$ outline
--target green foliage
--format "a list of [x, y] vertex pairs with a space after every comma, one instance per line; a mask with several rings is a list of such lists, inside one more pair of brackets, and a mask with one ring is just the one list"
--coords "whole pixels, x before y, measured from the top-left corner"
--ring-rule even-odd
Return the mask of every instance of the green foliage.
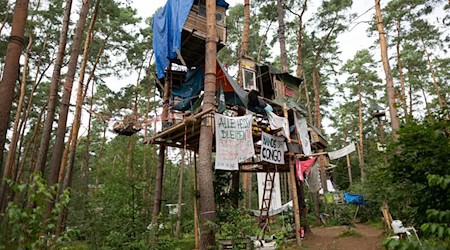
[[398, 131], [399, 137], [398, 141], [391, 144], [388, 151], [389, 161], [389, 166], [379, 165], [375, 165], [368, 169], [368, 179], [364, 186], [367, 199], [381, 205], [382, 201], [387, 201], [391, 210], [393, 217], [401, 219], [406, 224], [420, 225], [428, 220], [426, 211], [431, 208], [443, 211], [448, 209], [448, 200], [442, 199], [443, 197], [447, 197], [447, 192], [436, 186], [430, 185], [427, 176], [432, 175], [444, 176], [450, 174], [448, 157], [449, 153], [449, 140], [447, 131], [449, 126], [449, 121], [442, 119], [430, 124], [429, 121], [409, 123], [404, 126]]
[[7, 249], [11, 249], [11, 247], [15, 247], [27, 249], [38, 249], [47, 246], [55, 247], [64, 242], [69, 240], [69, 237], [77, 232], [69, 232], [57, 237], [46, 232], [52, 232], [55, 228], [57, 218], [59, 214], [69, 201], [69, 195], [68, 191], [64, 191], [56, 202], [48, 218], [46, 210], [49, 201], [53, 200], [57, 193], [56, 186], [48, 188], [46, 183], [40, 175], [34, 175], [28, 183], [10, 183], [12, 189], [21, 200], [18, 199], [9, 203], [6, 210], [7, 224], [2, 226], [2, 230], [9, 233], [8, 237], [0, 237], [0, 247]]
[[256, 235], [259, 231], [257, 224], [257, 220], [255, 216], [250, 215], [250, 211], [243, 209], [226, 209], [228, 210], [223, 210], [218, 213], [218, 220], [219, 218], [218, 227], [218, 238], [221, 239], [231, 240], [233, 244], [237, 244], [250, 237]]
[[343, 231], [339, 234], [338, 238], [339, 237], [350, 237], [359, 238], [363, 236], [358, 232], [354, 230], [350, 229], [347, 229]]

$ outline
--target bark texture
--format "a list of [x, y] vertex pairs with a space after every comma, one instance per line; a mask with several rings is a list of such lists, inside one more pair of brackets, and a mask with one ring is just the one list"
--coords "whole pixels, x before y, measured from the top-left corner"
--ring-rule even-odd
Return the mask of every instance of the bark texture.
[[[379, 40], [381, 52], [382, 61], [385, 74], [386, 78], [386, 83], [388, 102], [390, 114], [391, 124], [392, 129], [394, 132], [398, 130], [400, 126], [399, 118], [398, 117], [397, 110], [395, 102], [395, 93], [391, 69], [387, 52], [387, 46], [384, 28], [382, 17], [380, 4], [380, 0], [375, 0], [375, 4], [376, 18], [377, 28], [379, 35]], [[394, 133], [394, 139], [397, 139], [396, 133]]]
[[[59, 114], [58, 125], [56, 132], [56, 137], [53, 149], [51, 166], [47, 184], [50, 186], [57, 182], [61, 161], [63, 155], [65, 134], [66, 134], [67, 122], [69, 111], [70, 101], [74, 80], [74, 76], [76, 72], [78, 59], [80, 52], [83, 35], [87, 17], [89, 10], [89, 0], [83, 0], [80, 15], [77, 24], [71, 50], [67, 73], [65, 80], [61, 101], [61, 105]], [[76, 142], [76, 137], [72, 139]]]
[[52, 128], [55, 116], [57, 101], [58, 90], [61, 78], [61, 70], [64, 58], [67, 41], [68, 28], [69, 24], [72, 5], [72, 0], [66, 0], [64, 12], [64, 15], [61, 32], [60, 34], [57, 55], [54, 66], [50, 86], [47, 113], [42, 133], [36, 165], [33, 170], [43, 172], [46, 164]]
[[[21, 55], [24, 42], [24, 35], [26, 22], [28, 14], [28, 10], [29, 0], [17, 0], [16, 3], [13, 16], [11, 34], [7, 48], [3, 74], [0, 84], [0, 94], [1, 92], [0, 104], [0, 167], [3, 162], [3, 154], [10, 117], [14, 95], [14, 90], [18, 76], [19, 68], [19, 59]], [[0, 213], [5, 204], [3, 204], [5, 198], [3, 194], [6, 186], [3, 179], [0, 182]]]
[[288, 68], [287, 53], [286, 46], [285, 27], [284, 16], [285, 12], [283, 7], [284, 1], [285, 0], [277, 0], [277, 16], [279, 28], [278, 29], [278, 33], [280, 46], [280, 50], [281, 70], [284, 72], [288, 72]]
[[[199, 187], [200, 195], [200, 216], [201, 220], [200, 249], [205, 250], [209, 249], [215, 245], [215, 233], [210, 223], [214, 222], [216, 216], [214, 195], [212, 163], [211, 159], [213, 135], [212, 127], [214, 123], [210, 115], [205, 115], [202, 118], [200, 132], [199, 153], [198, 178], [203, 181]], [[215, 15], [216, 9], [216, 0], [206, 0], [206, 14], [207, 32], [205, 58], [205, 72], [204, 99], [203, 110], [214, 108], [215, 98], [216, 76], [217, 43], [216, 36], [216, 19]]]

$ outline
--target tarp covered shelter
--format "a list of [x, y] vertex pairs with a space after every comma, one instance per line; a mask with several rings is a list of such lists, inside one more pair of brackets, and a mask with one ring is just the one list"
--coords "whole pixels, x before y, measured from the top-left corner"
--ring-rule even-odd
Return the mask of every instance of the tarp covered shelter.
[[[172, 89], [172, 96], [179, 97], [183, 99], [172, 108], [179, 111], [185, 111], [189, 109], [198, 98], [204, 87], [204, 71], [202, 66], [198, 68], [189, 70], [185, 73], [183, 82], [181, 86]], [[236, 83], [234, 79], [229, 75], [223, 65], [217, 60], [216, 83], [216, 91], [218, 91], [221, 84], [225, 97], [226, 104], [231, 105], [247, 106], [247, 99], [248, 93]], [[163, 90], [157, 85], [161, 95], [163, 95]], [[165, 79], [159, 79], [162, 81]]]
[[[167, 0], [166, 5], [157, 12], [155, 13], [152, 24], [153, 32], [153, 47], [157, 66], [156, 73], [159, 79], [164, 77], [164, 70], [169, 66], [170, 60], [178, 58], [177, 49], [181, 54], [182, 48], [182, 36], [183, 28], [193, 5], [200, 1], [188, 0]], [[215, 3], [221, 7], [228, 8], [228, 4], [225, 0], [220, 0]]]

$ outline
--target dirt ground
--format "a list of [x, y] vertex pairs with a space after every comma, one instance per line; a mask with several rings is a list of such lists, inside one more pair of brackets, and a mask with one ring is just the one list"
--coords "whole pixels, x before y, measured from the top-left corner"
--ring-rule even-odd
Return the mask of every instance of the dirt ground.
[[382, 246], [383, 237], [382, 236], [382, 231], [373, 227], [362, 224], [357, 224], [356, 227], [352, 227], [351, 229], [361, 234], [361, 237], [338, 237], [340, 233], [349, 228], [345, 226], [321, 227], [312, 228], [313, 235], [311, 235], [303, 241], [304, 247], [301, 249], [328, 250], [380, 250], [384, 249]]

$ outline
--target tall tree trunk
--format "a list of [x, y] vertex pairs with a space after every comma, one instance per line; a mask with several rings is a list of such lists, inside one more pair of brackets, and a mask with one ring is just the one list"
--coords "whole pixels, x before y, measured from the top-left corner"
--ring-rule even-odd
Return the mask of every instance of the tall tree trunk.
[[[24, 42], [24, 36], [26, 21], [28, 14], [28, 8], [29, 0], [17, 0], [13, 17], [11, 34], [7, 48], [3, 75], [0, 84], [0, 92], [2, 96], [0, 100], [0, 167], [3, 163], [3, 155], [6, 138], [14, 96], [14, 90], [18, 76], [19, 68], [19, 60]], [[5, 201], [4, 193], [6, 185], [5, 185], [3, 177], [0, 181], [0, 211], [1, 213], [4, 206], [3, 202]]]
[[314, 107], [315, 121], [315, 125], [320, 132], [321, 129], [321, 123], [320, 104], [320, 82], [319, 69], [315, 68], [314, 68], [312, 73], [314, 92]]
[[435, 73], [433, 68], [431, 59], [426, 47], [424, 43], [424, 51], [426, 55], [427, 59], [428, 66], [432, 76], [434, 88], [435, 88], [436, 94], [438, 99], [438, 103], [441, 109], [447, 105], [446, 99], [441, 96], [439, 87], [438, 82], [435, 76]]
[[21, 176], [25, 166], [26, 161], [28, 157], [28, 154], [32, 147], [33, 146], [35, 146], [35, 144], [37, 137], [38, 133], [39, 133], [43, 115], [47, 104], [45, 104], [43, 108], [41, 110], [38, 116], [37, 121], [33, 130], [33, 133], [30, 140], [28, 141], [26, 147], [25, 145], [23, 156], [21, 160], [20, 160], [18, 173], [16, 178], [16, 182], [20, 182]]
[[429, 118], [430, 120], [431, 118], [431, 112], [429, 104], [427, 100], [427, 98], [425, 90], [422, 84], [420, 87], [423, 95], [425, 106], [427, 111], [426, 113]]
[[[90, 142], [91, 130], [92, 116], [92, 112], [89, 112], [88, 122], [87, 127], [87, 134], [85, 140], [85, 146], [83, 160], [81, 170], [83, 176], [82, 176], [84, 181], [84, 185], [83, 185], [86, 192], [88, 192], [89, 177], [88, 175], [89, 171], [90, 155]], [[92, 111], [94, 102], [94, 84], [93, 82], [92, 88], [90, 104], [89, 110]], [[86, 89], [88, 88], [88, 84], [86, 84]]]
[[59, 39], [59, 44], [56, 58], [53, 70], [50, 87], [49, 93], [47, 113], [44, 125], [41, 139], [39, 149], [36, 165], [34, 168], [34, 171], [39, 171], [43, 173], [47, 161], [47, 157], [51, 135], [55, 115], [59, 85], [61, 80], [61, 70], [64, 58], [67, 41], [68, 27], [69, 26], [72, 3], [73, 0], [66, 0], [64, 12], [64, 16], [63, 20], [62, 27]]
[[306, 102], [307, 109], [308, 113], [308, 120], [310, 124], [313, 124], [313, 120], [312, 115], [310, 101], [308, 88], [308, 84], [307, 79], [304, 72], [303, 73], [303, 77], [304, 81], [303, 83], [305, 92]]
[[296, 74], [298, 78], [301, 78], [302, 74], [302, 55], [303, 35], [303, 16], [307, 8], [307, 0], [304, 0], [304, 4], [303, 5], [301, 14], [299, 16], [299, 26], [298, 37], [297, 56], [297, 63]]
[[359, 84], [358, 94], [359, 98], [359, 134], [360, 154], [359, 160], [360, 164], [361, 180], [361, 181], [363, 184], [365, 179], [364, 168], [364, 145], [363, 140], [364, 142], [363, 126], [362, 107], [363, 103], [362, 102], [362, 95], [361, 91], [362, 85], [360, 82]]
[[409, 116], [408, 115], [408, 111], [406, 98], [405, 81], [403, 72], [403, 68], [401, 56], [400, 52], [401, 30], [401, 24], [400, 20], [398, 20], [396, 25], [397, 29], [397, 41], [396, 45], [397, 53], [397, 68], [399, 72], [399, 76], [401, 85], [401, 102], [404, 112], [405, 117]]
[[[16, 158], [17, 144], [20, 134], [19, 126], [22, 109], [23, 104], [26, 90], [26, 81], [28, 73], [28, 57], [33, 40], [32, 39], [32, 33], [29, 29], [29, 39], [24, 56], [24, 64], [22, 72], [22, 76], [20, 88], [20, 93], [15, 116], [14, 123], [12, 131], [12, 137], [9, 146], [7, 157], [3, 171], [3, 179], [15, 180], [17, 173], [17, 165], [15, 161]], [[9, 187], [3, 182], [0, 182], [2, 186], [0, 189], [3, 192], [0, 196], [4, 199], [2, 204], [6, 204], [7, 202], [10, 191]]]
[[[214, 123], [210, 116], [206, 115], [202, 119], [200, 131], [198, 178], [202, 181], [202, 185], [199, 186], [200, 196], [201, 238], [200, 250], [207, 250], [215, 245], [215, 232], [211, 225], [215, 220], [216, 215], [215, 208], [213, 181], [213, 172], [211, 167], [212, 163], [211, 159], [213, 135], [212, 127]], [[207, 31], [205, 57], [205, 73], [204, 96], [203, 110], [208, 110], [215, 107], [216, 71], [217, 48], [216, 33], [216, 19], [215, 15], [216, 9], [216, 0], [206, 0], [206, 15]]]
[[[59, 195], [71, 186], [73, 169], [74, 168], [75, 156], [78, 143], [78, 135], [81, 123], [82, 108], [85, 96], [84, 93], [88, 90], [88, 85], [84, 86], [84, 80], [88, 58], [89, 49], [91, 42], [93, 39], [94, 26], [96, 21], [100, 0], [97, 0], [94, 11], [91, 18], [84, 45], [82, 58], [77, 89], [77, 97], [76, 101], [74, 119], [71, 130], [72, 143], [70, 143], [69, 156], [66, 173], [64, 179], [62, 187], [59, 190]], [[69, 106], [67, 105], [67, 110], [63, 110], [65, 102], [64, 101], [64, 94], [68, 93], [67, 104], [69, 104], [71, 91], [72, 86], [67, 86], [71, 90], [66, 92], [67, 77], [66, 80], [62, 104], [62, 111], [67, 113], [62, 116], [63, 118], [65, 115], [66, 122], [61, 124], [64, 129], [64, 133], [59, 133], [61, 117], [61, 112], [60, 113], [60, 119], [58, 123], [57, 137], [55, 147], [58, 140], [58, 135], [64, 135], [61, 139], [63, 146], [67, 120], [67, 116]], [[67, 217], [68, 209], [67, 206], [62, 209], [62, 213], [60, 213], [58, 220], [56, 234], [59, 235], [65, 227], [65, 220]], [[55, 148], [53, 152], [53, 164], [54, 164], [58, 164], [58, 171], [60, 171], [61, 158], [63, 154], [61, 150]], [[86, 182], [83, 190], [87, 193], [88, 189], [87, 184], [87, 169], [82, 170], [82, 177]], [[84, 21], [83, 25], [85, 25], [89, 8], [89, 0], [83, 1], [82, 11], [86, 2], [86, 16], [83, 17]], [[78, 47], [79, 49], [81, 45], [81, 40]], [[73, 69], [76, 70], [76, 63]], [[83, 28], [80, 34], [82, 34], [84, 27]], [[78, 58], [79, 53], [75, 56]], [[71, 82], [73, 85], [73, 77]], [[56, 168], [56, 165], [51, 168]], [[70, 68], [70, 61], [69, 63], [69, 70]]]
[[158, 218], [161, 210], [161, 204], [163, 187], [164, 170], [165, 156], [166, 146], [162, 144], [159, 147], [158, 160], [157, 164], [157, 168], [155, 180], [155, 194], [153, 207], [152, 218], [152, 222], [151, 224], [155, 227], [157, 227], [158, 222]]
[[[163, 184], [164, 175], [164, 171], [165, 157], [166, 147], [164, 144], [160, 144], [159, 149], [158, 156], [158, 160], [156, 173], [155, 184], [155, 193], [153, 209], [152, 216], [152, 225], [156, 226], [158, 222], [158, 217], [161, 210], [161, 204]], [[163, 129], [165, 123], [168, 122], [169, 107], [170, 91], [169, 85], [170, 87], [169, 73], [167, 73], [164, 84], [163, 107], [161, 117]], [[168, 71], [170, 72], [172, 66], [173, 65], [169, 64]]]
[[[36, 72], [33, 85], [29, 94], [27, 106], [25, 111], [24, 112], [19, 125], [19, 132], [21, 135], [18, 151], [20, 153], [21, 151], [24, 140], [24, 137], [26, 129], [26, 124], [32, 107], [34, 94], [38, 86], [42, 80], [45, 74], [52, 64], [50, 62], [47, 67], [41, 72], [40, 73], [40, 69], [42, 58], [41, 54], [42, 55], [43, 55], [45, 50], [47, 47], [47, 40], [44, 40], [42, 48], [39, 57], [37, 61], [37, 65], [35, 65], [35, 68]], [[17, 158], [18, 163], [20, 160], [20, 154], [19, 154]], [[47, 105], [47, 102], [44, 107], [44, 109]]]
[[[68, 118], [70, 102], [74, 79], [77, 67], [77, 63], [80, 52], [83, 35], [87, 17], [89, 10], [89, 0], [83, 0], [80, 14], [78, 19], [73, 42], [72, 44], [70, 57], [68, 65], [68, 69], [64, 84], [63, 93], [61, 100], [61, 105], [59, 114], [58, 125], [56, 132], [56, 137], [53, 149], [51, 166], [47, 184], [50, 186], [56, 183], [57, 181], [59, 171], [64, 148], [64, 142], [67, 125], [67, 118]], [[74, 132], [79, 124], [73, 124]], [[74, 135], [73, 142], [76, 142], [77, 135]], [[70, 163], [67, 170], [70, 171]], [[90, 39], [88, 34], [86, 40]], [[80, 74], [81, 78], [85, 74]], [[77, 119], [77, 113], [74, 118]]]
[[386, 78], [386, 82], [388, 101], [391, 121], [391, 125], [393, 132], [394, 130], [393, 136], [395, 140], [398, 138], [396, 132], [399, 129], [400, 125], [395, 102], [395, 93], [392, 75], [387, 52], [387, 46], [382, 18], [380, 3], [381, 0], [375, 0], [376, 19], [378, 34], [379, 32], [379, 40], [380, 44], [382, 61]]
[[194, 182], [194, 208], [193, 206], [194, 212], [194, 231], [195, 245], [195, 249], [199, 249], [200, 244], [199, 229], [199, 220], [198, 211], [199, 213], [198, 204], [198, 188], [197, 169], [197, 155], [195, 151], [194, 154], [194, 166], [193, 170]]
[[244, 0], [244, 21], [242, 37], [242, 42], [240, 56], [246, 56], [248, 52], [249, 43], [249, 39], [250, 15], [250, 0]]
[[[350, 188], [353, 184], [352, 173], [351, 169], [350, 160], [350, 155], [348, 155], [346, 156], [347, 166], [349, 182]], [[347, 143], [348, 133], [348, 129], [347, 125], [344, 129], [344, 143]]]
[[285, 36], [285, 26], [284, 17], [285, 13], [283, 8], [284, 0], [277, 0], [277, 17], [279, 26], [278, 33], [280, 46], [280, 50], [281, 70], [284, 72], [288, 72], [289, 70], [287, 58], [287, 54]]
[[177, 216], [176, 231], [175, 235], [178, 236], [179, 236], [181, 229], [182, 202], [183, 186], [183, 179], [185, 164], [185, 155], [186, 149], [182, 149], [181, 163], [179, 167], [179, 173], [178, 200], [177, 209], [178, 207]]

